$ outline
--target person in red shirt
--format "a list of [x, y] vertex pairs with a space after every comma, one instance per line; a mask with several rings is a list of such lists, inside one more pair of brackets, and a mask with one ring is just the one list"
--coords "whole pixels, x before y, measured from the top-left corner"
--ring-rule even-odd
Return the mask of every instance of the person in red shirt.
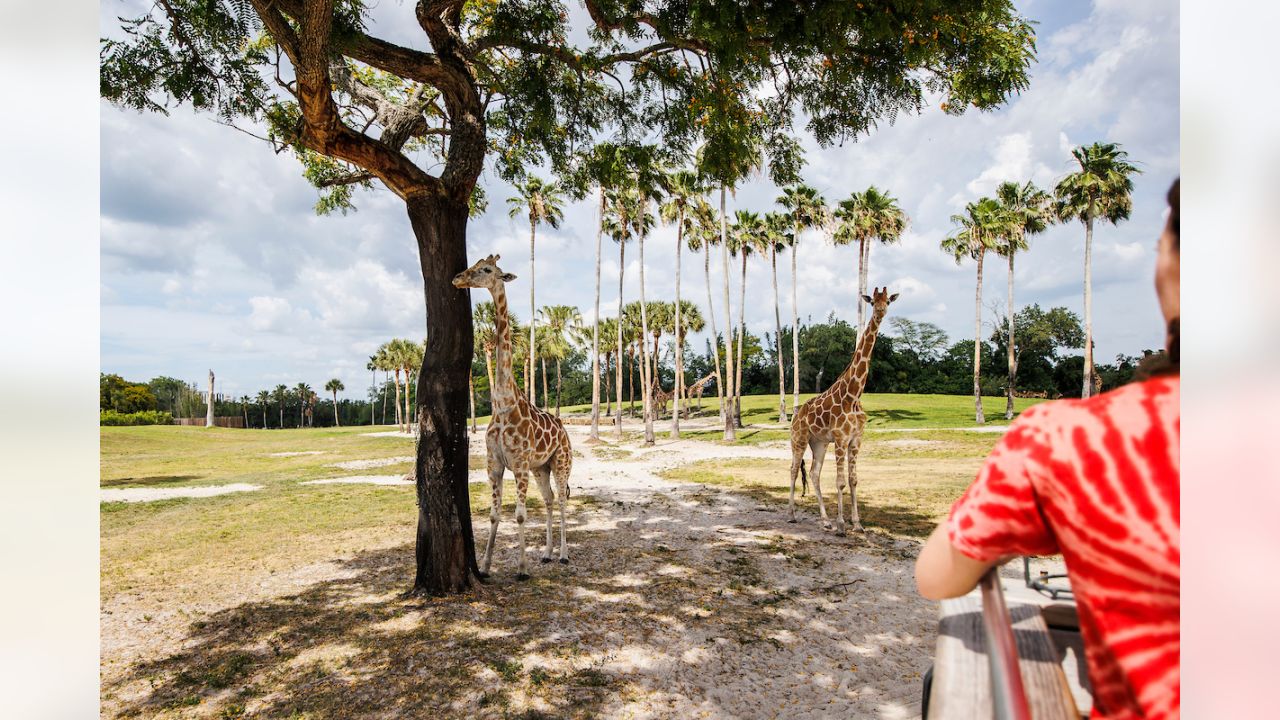
[[1166, 363], [1145, 379], [1086, 400], [1064, 400], [1039, 404], [1021, 414], [991, 453], [975, 480], [928, 539], [916, 563], [916, 580], [919, 594], [934, 600], [966, 595], [989, 568], [1014, 556], [1062, 554], [1076, 601], [1094, 701], [1092, 717], [1119, 720], [1134, 718], [1178, 718], [1180, 706], [1179, 647], [1180, 638], [1179, 401], [1179, 184], [1176, 180], [1168, 193], [1169, 215], [1158, 245], [1155, 286], [1168, 331]]

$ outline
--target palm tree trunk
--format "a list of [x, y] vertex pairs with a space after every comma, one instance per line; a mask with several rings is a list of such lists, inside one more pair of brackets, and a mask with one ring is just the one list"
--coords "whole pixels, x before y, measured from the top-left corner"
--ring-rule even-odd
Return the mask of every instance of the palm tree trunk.
[[725, 207], [726, 188], [722, 182], [720, 190], [720, 240], [722, 251], [724, 301], [726, 312], [726, 332], [725, 343], [726, 349], [725, 376], [727, 381], [722, 403], [724, 422], [724, 441], [736, 441], [735, 421], [733, 404], [734, 400], [734, 380], [735, 366], [733, 356], [733, 328], [730, 298], [730, 276], [729, 253], [727, 245], [727, 229]]
[[622, 376], [624, 363], [623, 346], [623, 286], [625, 275], [625, 237], [619, 243], [620, 252], [619, 257], [619, 292], [618, 299], [617, 332], [618, 344], [617, 349], [618, 355], [616, 383], [617, 404], [616, 411], [616, 424], [619, 441], [624, 438], [623, 431], [622, 415], [623, 411]]
[[798, 335], [799, 331], [798, 320], [797, 279], [797, 259], [800, 236], [800, 225], [796, 223], [791, 255], [792, 295], [793, 315], [792, 338], [793, 364], [792, 362], [793, 389], [792, 417], [797, 412], [799, 404], [799, 391], [800, 383], [799, 376]]
[[597, 229], [596, 250], [594, 322], [593, 331], [592, 358], [592, 403], [590, 441], [599, 441], [600, 392], [601, 388], [599, 335], [600, 317], [601, 259], [603, 223], [606, 206], [604, 187], [600, 186], [600, 206]]
[[716, 382], [717, 397], [720, 401], [720, 416], [723, 420], [724, 405], [723, 399], [723, 391], [724, 385], [722, 380], [719, 347], [719, 336], [716, 327], [709, 268], [710, 256], [710, 244], [704, 244], [704, 269], [708, 302], [707, 306], [708, 312], [707, 316], [711, 331], [711, 344]]
[[647, 308], [645, 300], [645, 233], [641, 232], [639, 236], [640, 282], [640, 304], [642, 324], [641, 342], [643, 357], [641, 381], [643, 387], [642, 394], [642, 405], [644, 417], [644, 446], [651, 446], [655, 444], [653, 413], [652, 415], [654, 378], [650, 361], [657, 362], [649, 351], [647, 340], [649, 333], [647, 322]]
[[335, 427], [340, 427], [340, 420], [338, 411], [338, 407], [336, 399], [336, 391], [334, 391], [333, 397], [335, 417]]
[[395, 399], [394, 397], [395, 421], [398, 429], [402, 426], [400, 392], [400, 371], [398, 367], [394, 371]]
[[684, 381], [682, 358], [683, 352], [682, 322], [681, 311], [681, 264], [683, 241], [683, 225], [684, 213], [683, 208], [678, 215], [677, 227], [675, 286], [675, 357], [674, 402], [672, 417], [672, 425], [670, 434], [671, 438], [679, 438], [680, 434], [679, 420], [682, 407], [682, 401]]
[[1016, 373], [1017, 369], [1014, 348], [1015, 344], [1014, 291], [1014, 257], [1016, 252], [1011, 245], [1008, 257], [1008, 307], [1007, 311], [1008, 319], [1007, 354], [1008, 364], [1007, 398], [1005, 418], [1010, 421], [1014, 415], [1014, 406]]
[[266, 405], [263, 406], [263, 411], [264, 423], [263, 428], [266, 429], [267, 427], [267, 414]]
[[[530, 316], [529, 339], [529, 362], [531, 369], [536, 371], [535, 350], [536, 307], [535, 302], [535, 252], [536, 225], [531, 219], [530, 258]], [[536, 407], [536, 383], [531, 381], [529, 385], [529, 402]]]
[[[610, 377], [612, 377], [611, 372], [613, 368], [613, 350], [606, 352], [604, 357], [605, 363], [604, 371], [606, 380]], [[606, 408], [605, 413], [607, 417], [612, 415], [613, 394], [607, 392], [609, 388], [606, 388], [605, 396], [606, 398]]]
[[477, 429], [475, 405], [474, 378], [469, 373], [468, 380], [470, 410], [471, 433], [475, 433]]
[[280, 402], [279, 415], [280, 425], [280, 429], [284, 429], [283, 418], [284, 401], [283, 398]]
[[857, 306], [857, 316], [858, 320], [857, 324], [858, 340], [860, 341], [865, 323], [865, 304], [863, 297], [867, 294], [865, 285], [864, 274], [865, 262], [866, 258], [865, 249], [868, 241], [864, 238], [859, 239], [858, 260], [859, 260], [857, 272], [858, 282], [857, 297], [854, 299]]
[[779, 395], [779, 422], [784, 423], [788, 422], [785, 403], [785, 374], [782, 357], [780, 315], [780, 310], [776, 266], [776, 243], [770, 242], [770, 249], [773, 292], [775, 300], [775, 351], [778, 367]]
[[561, 358], [556, 358], [557, 382], [556, 409], [556, 417], [560, 418], [561, 404], [562, 378], [561, 371]]
[[630, 362], [627, 367], [628, 393], [629, 399], [629, 412], [634, 418], [635, 414], [634, 376], [636, 371], [636, 355], [634, 345], [628, 347], [627, 357]]
[[549, 402], [548, 381], [545, 354], [543, 357], [539, 358], [541, 362], [541, 369], [543, 389], [543, 408], [546, 409], [549, 407]]
[[982, 403], [980, 380], [981, 352], [981, 305], [983, 274], [983, 260], [986, 252], [979, 252], [977, 259], [977, 275], [975, 295], [975, 338], [973, 376], [973, 383], [976, 411], [976, 424], [984, 424], [985, 420]]
[[1093, 206], [1091, 201], [1086, 223], [1086, 236], [1084, 256], [1085, 260], [1084, 281], [1084, 312], [1085, 338], [1082, 398], [1090, 398], [1093, 393], [1093, 377], [1094, 371], [1093, 362], [1091, 280], [1091, 249], [1093, 230]]
[[744, 358], [745, 318], [745, 288], [747, 264], [747, 255], [746, 248], [744, 247], [740, 250], [742, 263], [740, 289], [740, 314], [737, 353], [737, 370], [735, 384], [735, 399], [734, 403], [735, 421], [737, 427], [743, 427], [741, 412], [742, 383]]

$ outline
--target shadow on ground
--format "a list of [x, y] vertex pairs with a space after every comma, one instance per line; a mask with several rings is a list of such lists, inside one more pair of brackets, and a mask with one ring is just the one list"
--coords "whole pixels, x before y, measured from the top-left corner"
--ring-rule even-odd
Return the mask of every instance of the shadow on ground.
[[203, 479], [202, 475], [159, 475], [155, 476], [120, 478], [104, 480], [100, 483], [100, 487], [140, 486], [144, 487], [161, 486]]

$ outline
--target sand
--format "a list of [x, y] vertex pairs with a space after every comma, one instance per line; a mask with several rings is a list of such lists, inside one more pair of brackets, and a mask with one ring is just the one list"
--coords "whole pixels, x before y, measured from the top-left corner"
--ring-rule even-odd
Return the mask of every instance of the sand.
[[154, 488], [108, 488], [100, 490], [100, 502], [145, 502], [181, 498], [201, 498], [239, 492], [258, 491], [262, 486], [244, 483], [236, 483], [225, 485], [189, 487]]

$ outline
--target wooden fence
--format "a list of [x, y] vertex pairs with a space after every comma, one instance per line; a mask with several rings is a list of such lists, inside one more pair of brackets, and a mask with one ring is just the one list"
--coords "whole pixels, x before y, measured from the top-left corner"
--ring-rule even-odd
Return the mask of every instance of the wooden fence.
[[[245, 427], [244, 416], [215, 416], [213, 424], [217, 427], [238, 428], [242, 429]], [[196, 418], [175, 418], [173, 424], [189, 426], [198, 426], [202, 427], [206, 425], [206, 418], [202, 417]]]

